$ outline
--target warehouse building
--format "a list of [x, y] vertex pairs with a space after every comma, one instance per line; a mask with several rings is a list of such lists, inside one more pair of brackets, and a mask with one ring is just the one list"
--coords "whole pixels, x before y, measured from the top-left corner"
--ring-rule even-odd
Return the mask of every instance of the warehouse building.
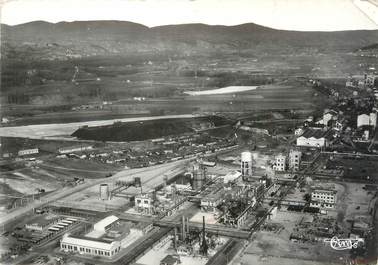
[[310, 128], [305, 131], [302, 135], [298, 137], [296, 142], [297, 146], [306, 147], [312, 147], [321, 148], [329, 146], [331, 139], [331, 130], [325, 130], [316, 128]]
[[81, 254], [84, 254], [96, 256], [112, 257], [120, 251], [121, 246], [119, 241], [114, 241], [97, 239], [74, 236], [67, 234], [65, 234], [62, 239], [60, 245], [62, 250], [68, 252], [77, 252]]
[[76, 146], [62, 147], [58, 149], [58, 153], [61, 154], [66, 154], [76, 152], [80, 152], [88, 150], [92, 150], [93, 148], [93, 146], [91, 145], [79, 145], [81, 146]]
[[34, 154], [38, 154], [39, 153], [39, 149], [37, 148], [33, 148], [31, 149], [27, 149], [19, 150], [18, 152], [18, 156], [22, 156]]
[[124, 238], [127, 233], [123, 233], [120, 237], [110, 237], [110, 235], [104, 235], [108, 232], [119, 223], [119, 218], [113, 215], [105, 218], [94, 224], [93, 230], [84, 236], [79, 236], [75, 235], [65, 234], [60, 242], [61, 250], [68, 252], [76, 252], [82, 254], [97, 256], [111, 257], [115, 255], [119, 251], [121, 247], [121, 243], [120, 239]]

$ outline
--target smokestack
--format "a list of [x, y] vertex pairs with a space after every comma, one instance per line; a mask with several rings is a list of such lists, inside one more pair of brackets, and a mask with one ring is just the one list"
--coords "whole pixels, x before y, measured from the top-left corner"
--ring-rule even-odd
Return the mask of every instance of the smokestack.
[[203, 230], [202, 228], [203, 235], [203, 239], [205, 239], [205, 216], [203, 216]]
[[182, 216], [182, 241], [185, 241], [186, 236], [185, 225], [185, 216]]
[[205, 256], [207, 255], [208, 246], [207, 245], [205, 235], [205, 216], [203, 216], [203, 221], [202, 238], [202, 242], [200, 248], [200, 253]]
[[174, 227], [174, 243], [173, 241], [174, 245], [174, 249], [177, 250], [177, 229], [178, 228]]

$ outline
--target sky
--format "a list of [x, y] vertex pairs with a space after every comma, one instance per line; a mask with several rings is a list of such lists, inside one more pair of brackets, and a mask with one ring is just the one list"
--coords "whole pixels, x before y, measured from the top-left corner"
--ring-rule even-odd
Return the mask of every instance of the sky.
[[278, 29], [308, 31], [325, 31], [371, 29], [378, 29], [378, 7], [364, 0], [2, 0], [1, 14], [1, 22], [10, 25], [14, 25], [37, 20], [53, 22], [83, 20], [119, 20], [136, 22], [150, 27], [169, 24], [198, 23], [225, 25], [234, 25], [251, 22], [265, 26]]

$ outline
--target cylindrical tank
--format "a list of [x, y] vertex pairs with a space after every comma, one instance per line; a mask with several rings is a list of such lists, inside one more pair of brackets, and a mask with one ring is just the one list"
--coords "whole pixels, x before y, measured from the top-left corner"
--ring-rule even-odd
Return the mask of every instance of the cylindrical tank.
[[107, 184], [100, 184], [100, 189], [99, 193], [101, 201], [102, 200], [108, 200], [109, 198], [109, 185]]
[[248, 151], [241, 153], [241, 171], [243, 179], [245, 179], [250, 176], [252, 176], [252, 153]]
[[193, 168], [193, 175], [192, 186], [194, 190], [198, 190], [199, 189], [203, 186], [204, 182], [204, 177], [205, 179], [204, 172], [201, 172], [201, 169], [199, 163], [194, 163]]

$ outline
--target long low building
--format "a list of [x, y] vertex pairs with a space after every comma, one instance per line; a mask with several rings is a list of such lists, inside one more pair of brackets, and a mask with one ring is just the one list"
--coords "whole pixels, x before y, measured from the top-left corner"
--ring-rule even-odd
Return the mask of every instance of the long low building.
[[332, 137], [332, 131], [330, 130], [318, 129], [314, 129], [310, 128], [305, 131], [302, 135], [298, 137], [296, 142], [297, 146], [310, 147], [314, 147], [318, 148], [327, 147], [330, 143]]
[[72, 236], [68, 234], [65, 234], [62, 239], [60, 243], [61, 250], [68, 252], [77, 252], [81, 254], [85, 254], [95, 256], [100, 256], [109, 257], [109, 258], [113, 256], [120, 251], [121, 245], [119, 241], [111, 241], [82, 237]]

